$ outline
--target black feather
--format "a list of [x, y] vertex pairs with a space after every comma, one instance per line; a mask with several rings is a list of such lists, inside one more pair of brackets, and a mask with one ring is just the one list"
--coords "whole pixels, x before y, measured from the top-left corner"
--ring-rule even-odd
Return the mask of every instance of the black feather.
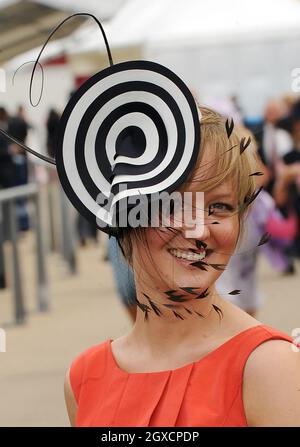
[[163, 304], [163, 306], [164, 306], [171, 309], [173, 308], [176, 309], [178, 308], [178, 306], [173, 304]]
[[206, 289], [199, 295], [194, 299], [201, 299], [205, 298], [209, 295], [208, 288]]
[[183, 306], [184, 309], [190, 314], [192, 314], [192, 311], [187, 308]]
[[231, 135], [234, 128], [234, 122], [232, 118], [231, 117], [231, 121], [230, 124], [228, 119], [227, 118], [225, 125], [228, 139], [229, 139]]
[[264, 233], [266, 234], [263, 234], [257, 246], [261, 246], [268, 242], [270, 240], [271, 236], [269, 233]]
[[184, 298], [184, 295], [179, 295], [181, 296], [173, 296], [169, 297], [169, 300], [176, 302], [184, 302], [188, 301]]
[[208, 265], [216, 270], [225, 270], [226, 266], [225, 264], [210, 264]]
[[171, 290], [164, 292], [164, 293], [169, 297], [167, 298], [173, 301], [181, 302], [185, 301], [184, 296], [185, 295], [177, 295], [175, 294], [179, 291], [177, 290]]
[[197, 261], [190, 264], [191, 265], [197, 267], [202, 270], [204, 271], [208, 271], [207, 270], [205, 267], [205, 266], [209, 266], [210, 265], [202, 261]]
[[241, 139], [240, 146], [240, 155], [242, 154], [249, 145], [251, 142], [251, 137], [248, 137], [247, 141], [245, 136]]
[[244, 204], [248, 205], [247, 206], [251, 204], [257, 197], [261, 191], [262, 191], [263, 187], [261, 187], [256, 191], [252, 194], [252, 195], [248, 197], [247, 195], [244, 200]]
[[217, 313], [220, 319], [221, 319], [222, 316], [223, 318], [223, 314], [221, 309], [217, 306], [213, 304], [214, 305], [212, 305], [214, 309]]
[[204, 318], [204, 316], [198, 312], [196, 311], [193, 312], [195, 313], [202, 318]]
[[198, 249], [204, 248], [205, 249], [207, 248], [207, 244], [205, 242], [198, 240], [196, 240], [196, 245]]
[[183, 290], [188, 293], [197, 295], [197, 292], [194, 292], [193, 289], [197, 289], [197, 287], [182, 287], [181, 290]]
[[264, 175], [264, 173], [260, 171], [256, 171], [258, 172], [255, 172], [249, 175], [250, 176], [260, 176]]
[[184, 320], [184, 317], [181, 317], [183, 316], [175, 311], [173, 311], [174, 315], [178, 318], [182, 320]]
[[144, 293], [143, 294], [148, 300], [153, 310], [157, 316], [161, 316], [162, 312], [154, 302]]
[[228, 293], [230, 295], [236, 295], [240, 294], [241, 290], [236, 289]]

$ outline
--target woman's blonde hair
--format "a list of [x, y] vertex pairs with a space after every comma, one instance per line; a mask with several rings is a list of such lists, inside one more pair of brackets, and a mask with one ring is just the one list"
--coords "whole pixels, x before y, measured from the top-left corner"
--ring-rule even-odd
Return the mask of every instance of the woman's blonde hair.
[[[199, 191], [206, 192], [221, 184], [229, 179], [232, 183], [233, 190], [237, 192], [237, 198], [239, 206], [238, 211], [240, 222], [240, 237], [243, 226], [243, 220], [249, 207], [243, 205], [245, 200], [253, 195], [255, 191], [255, 176], [250, 175], [256, 171], [257, 158], [255, 145], [253, 137], [247, 129], [240, 125], [235, 125], [233, 130], [228, 139], [226, 127], [226, 119], [218, 113], [207, 107], [198, 106], [202, 116], [200, 125], [201, 139], [198, 158], [194, 168], [186, 179], [176, 191], [183, 192], [187, 190], [192, 191]], [[124, 231], [118, 239], [119, 244], [123, 254], [128, 263], [132, 266], [133, 237], [145, 243], [145, 231], [148, 228], [140, 227]], [[250, 135], [252, 143], [242, 152], [241, 149], [241, 142], [246, 142]], [[209, 156], [210, 162], [206, 161], [207, 150], [210, 152]]]

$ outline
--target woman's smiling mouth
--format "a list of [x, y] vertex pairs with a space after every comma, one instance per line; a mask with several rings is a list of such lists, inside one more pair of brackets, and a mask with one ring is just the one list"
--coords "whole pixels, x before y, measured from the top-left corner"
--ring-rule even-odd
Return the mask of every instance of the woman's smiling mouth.
[[[205, 262], [207, 261], [207, 257], [212, 251], [213, 250], [201, 248], [197, 250], [193, 249], [191, 249], [169, 248], [171, 249], [168, 249], [169, 254], [181, 264], [185, 265], [189, 265], [192, 263], [199, 261]], [[196, 268], [195, 266], [191, 266], [192, 268]]]
[[197, 253], [193, 253], [192, 251], [179, 249], [170, 249], [169, 252], [172, 256], [177, 257], [175, 258], [183, 259], [191, 261], [197, 261], [202, 260], [205, 258], [206, 254], [205, 248]]

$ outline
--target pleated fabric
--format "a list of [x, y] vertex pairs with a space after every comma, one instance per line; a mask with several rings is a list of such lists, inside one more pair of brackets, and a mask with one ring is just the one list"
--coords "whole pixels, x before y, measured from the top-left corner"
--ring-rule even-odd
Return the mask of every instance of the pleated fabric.
[[261, 324], [242, 331], [197, 361], [173, 370], [145, 373], [128, 373], [119, 367], [114, 357], [111, 347], [112, 340], [108, 339], [83, 351], [73, 361], [70, 368], [70, 382], [77, 405], [76, 426], [113, 427], [149, 427], [153, 426], [168, 427], [192, 427], [231, 426], [238, 427], [247, 426], [242, 397], [243, 372], [247, 360], [252, 351], [263, 342], [273, 339], [281, 339], [294, 343], [292, 337], [270, 326]]

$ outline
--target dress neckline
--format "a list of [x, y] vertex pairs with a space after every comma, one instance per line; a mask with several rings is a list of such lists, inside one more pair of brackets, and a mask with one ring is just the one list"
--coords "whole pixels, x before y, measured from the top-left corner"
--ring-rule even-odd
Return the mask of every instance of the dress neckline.
[[114, 356], [111, 345], [111, 342], [115, 340], [111, 339], [107, 339], [106, 344], [107, 342], [107, 349], [110, 360], [113, 364], [116, 369], [121, 373], [127, 376], [131, 376], [154, 375], [164, 375], [182, 370], [182, 371], [200, 363], [223, 349], [229, 345], [234, 341], [246, 333], [256, 329], [265, 327], [266, 325], [261, 323], [255, 326], [252, 326], [242, 331], [230, 338], [219, 346], [211, 351], [203, 357], [198, 360], [191, 362], [180, 367], [174, 369], [157, 371], [149, 372], [128, 372], [122, 369], [118, 364]]

